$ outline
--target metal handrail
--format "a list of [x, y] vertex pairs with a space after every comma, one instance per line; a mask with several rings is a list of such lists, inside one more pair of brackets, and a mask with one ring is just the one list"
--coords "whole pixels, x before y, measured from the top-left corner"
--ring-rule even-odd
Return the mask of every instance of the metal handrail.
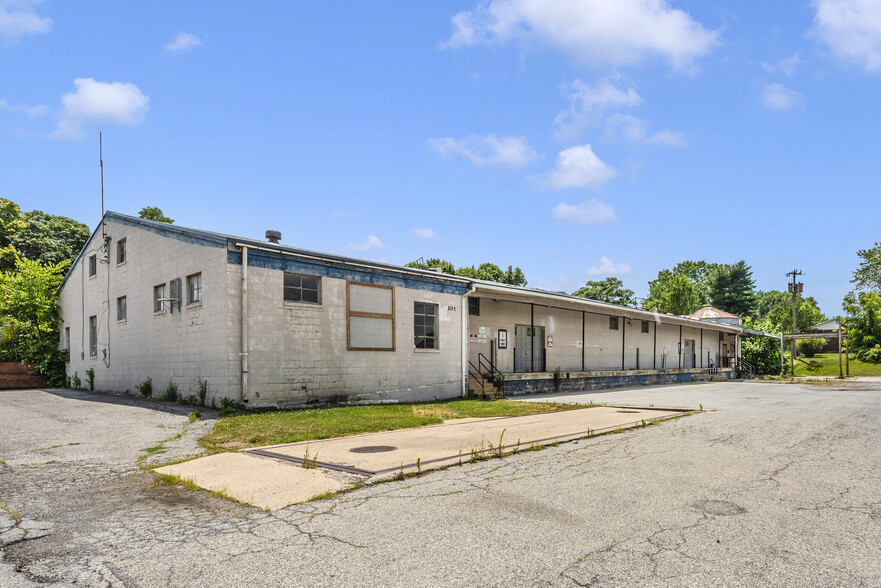
[[[480, 369], [486, 367], [489, 369], [489, 373], [494, 377], [499, 377], [503, 378], [503, 375], [501, 371], [497, 369], [495, 365], [482, 353], [478, 353], [478, 365]], [[482, 363], [485, 361], [486, 362], [486, 366]]]

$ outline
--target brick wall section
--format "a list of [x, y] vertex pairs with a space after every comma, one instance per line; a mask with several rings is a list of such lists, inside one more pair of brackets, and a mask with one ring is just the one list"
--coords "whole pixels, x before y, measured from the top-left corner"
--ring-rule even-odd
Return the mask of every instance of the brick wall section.
[[47, 381], [45, 376], [29, 373], [34, 369], [35, 365], [31, 364], [8, 362], [0, 362], [0, 389], [15, 389], [38, 388], [45, 386]]

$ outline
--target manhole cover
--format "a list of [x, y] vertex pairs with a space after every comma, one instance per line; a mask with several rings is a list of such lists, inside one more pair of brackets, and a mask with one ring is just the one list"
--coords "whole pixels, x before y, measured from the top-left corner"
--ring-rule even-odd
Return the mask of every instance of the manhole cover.
[[397, 450], [397, 447], [393, 446], [378, 445], [374, 446], [364, 446], [352, 448], [349, 451], [349, 452], [366, 454], [388, 452]]
[[620, 413], [631, 413], [635, 414], [640, 412], [639, 411], [631, 410], [618, 410], [615, 412]]

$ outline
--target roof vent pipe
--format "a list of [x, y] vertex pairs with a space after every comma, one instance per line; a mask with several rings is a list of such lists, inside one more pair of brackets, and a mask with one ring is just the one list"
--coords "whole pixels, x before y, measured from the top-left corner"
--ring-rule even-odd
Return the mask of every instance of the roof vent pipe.
[[273, 230], [268, 230], [265, 232], [265, 236], [269, 243], [278, 244], [282, 236], [281, 232]]

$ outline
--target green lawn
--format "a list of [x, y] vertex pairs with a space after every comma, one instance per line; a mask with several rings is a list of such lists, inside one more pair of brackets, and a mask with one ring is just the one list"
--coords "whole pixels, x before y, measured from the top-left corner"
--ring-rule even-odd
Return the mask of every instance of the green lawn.
[[490, 402], [479, 400], [455, 400], [445, 402], [356, 406], [296, 410], [235, 416], [219, 419], [211, 433], [199, 440], [202, 446], [214, 452], [231, 451], [256, 446], [298, 442], [303, 440], [329, 438], [371, 432], [426, 426], [457, 418], [515, 416], [565, 410], [575, 407], [547, 403], [521, 402], [498, 400]]
[[[838, 353], [823, 353], [811, 358], [798, 357], [796, 362], [795, 371], [795, 376], [826, 376], [839, 377]], [[881, 364], [866, 363], [850, 357], [850, 376], [881, 376]], [[846, 370], [845, 359], [842, 355], [842, 370]]]

